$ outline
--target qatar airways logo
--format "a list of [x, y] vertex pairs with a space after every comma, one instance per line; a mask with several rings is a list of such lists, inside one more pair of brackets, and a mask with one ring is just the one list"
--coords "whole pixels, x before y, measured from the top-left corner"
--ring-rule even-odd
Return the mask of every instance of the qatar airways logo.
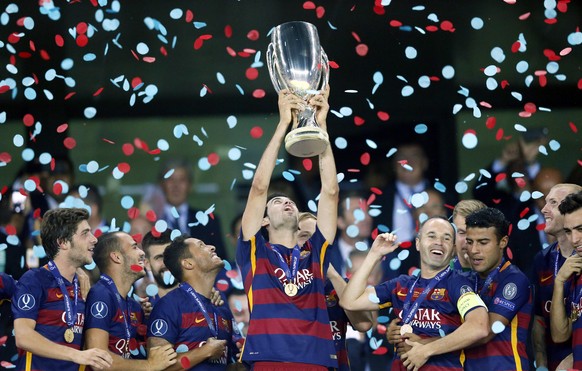
[[[413, 319], [409, 323], [412, 327], [417, 328], [432, 329], [437, 330], [442, 327], [441, 322], [440, 312], [435, 309], [431, 308], [419, 308], [415, 314]], [[402, 310], [399, 314], [399, 316], [402, 320]]]
[[[297, 285], [298, 289], [302, 289], [312, 283], [314, 277], [310, 270], [305, 268], [298, 271], [293, 283]], [[277, 277], [283, 286], [287, 283], [287, 279], [284, 270], [278, 267], [274, 272]]]
[[343, 338], [343, 332], [338, 325], [338, 322], [334, 320], [330, 320], [330, 325], [332, 333], [332, 339], [335, 341], [341, 341]]

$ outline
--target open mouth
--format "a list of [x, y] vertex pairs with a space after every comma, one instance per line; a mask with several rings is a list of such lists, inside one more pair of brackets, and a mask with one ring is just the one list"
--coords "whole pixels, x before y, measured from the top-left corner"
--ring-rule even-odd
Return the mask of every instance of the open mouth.
[[431, 249], [430, 252], [431, 254], [439, 256], [443, 256], [444, 254], [444, 252], [442, 250], [438, 249]]

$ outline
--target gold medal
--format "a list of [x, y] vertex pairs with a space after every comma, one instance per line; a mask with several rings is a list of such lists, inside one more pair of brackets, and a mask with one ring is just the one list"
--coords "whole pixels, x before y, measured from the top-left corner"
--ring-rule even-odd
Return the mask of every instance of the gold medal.
[[64, 338], [67, 343], [72, 343], [74, 339], [74, 333], [72, 329], [71, 328], [67, 328], [64, 333]]
[[400, 335], [403, 336], [406, 334], [411, 333], [413, 333], [413, 329], [411, 325], [407, 324], [405, 324], [401, 326], [400, 331]]
[[291, 283], [287, 283], [286, 285], [285, 283], [284, 289], [285, 293], [290, 297], [294, 297], [298, 292], [298, 288], [295, 284]]

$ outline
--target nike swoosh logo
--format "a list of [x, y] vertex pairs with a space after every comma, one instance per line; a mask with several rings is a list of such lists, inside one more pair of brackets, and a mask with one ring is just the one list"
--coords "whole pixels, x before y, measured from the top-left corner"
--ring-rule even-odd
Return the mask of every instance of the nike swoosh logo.
[[400, 289], [397, 293], [398, 296], [407, 296], [407, 294], [402, 292]]
[[198, 323], [196, 324], [200, 323], [206, 319], [204, 318], [195, 318], [195, 323]]
[[61, 298], [63, 297], [63, 294], [56, 293], [56, 297], [60, 299]]
[[552, 278], [553, 276], [554, 275], [550, 275], [546, 277], [542, 277], [541, 280], [542, 283]]

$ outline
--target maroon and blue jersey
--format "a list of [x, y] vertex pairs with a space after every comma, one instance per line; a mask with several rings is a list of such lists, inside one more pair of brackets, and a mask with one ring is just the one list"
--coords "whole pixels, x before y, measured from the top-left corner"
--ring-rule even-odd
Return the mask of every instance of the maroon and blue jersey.
[[[50, 341], [79, 350], [82, 344], [82, 335], [84, 323], [85, 302], [79, 289], [77, 295], [77, 309], [75, 315], [75, 322], [72, 328], [74, 335], [73, 343], [65, 343], [64, 334], [67, 327], [66, 320], [64, 296], [53, 274], [45, 266], [27, 271], [20, 279], [16, 285], [16, 291], [13, 297], [12, 308], [15, 319], [24, 318], [36, 321], [35, 330]], [[19, 358], [17, 366], [17, 370], [57, 370], [61, 371], [78, 370], [80, 366], [71, 362], [37, 356], [30, 352], [19, 349]], [[74, 285], [63, 278], [68, 295], [72, 303], [74, 303]]]
[[479, 346], [469, 348], [465, 350], [466, 357], [465, 370], [529, 370], [529, 362], [526, 347], [529, 337], [529, 328], [532, 312], [532, 294], [529, 279], [514, 265], [507, 261], [502, 264], [498, 272], [487, 287], [482, 287], [486, 281], [475, 275], [479, 294], [491, 313], [495, 313], [505, 318], [510, 323], [498, 333], [487, 343]]
[[[464, 275], [452, 270], [448, 275], [435, 284], [433, 288], [428, 293], [409, 323], [412, 327], [414, 333], [422, 338], [439, 338], [453, 332], [461, 325], [466, 314], [476, 308], [483, 307], [482, 302], [474, 292], [471, 281]], [[395, 314], [402, 319], [407, 297], [411, 300], [410, 305], [414, 303], [431, 281], [421, 277], [403, 275], [375, 286], [376, 294], [379, 300], [379, 309], [392, 307]], [[462, 371], [462, 351], [453, 351], [448, 353], [430, 357], [422, 369], [439, 371], [450, 370]], [[396, 354], [392, 366], [392, 370], [407, 370]], [[408, 295], [412, 287], [412, 293]]]
[[214, 322], [212, 326], [218, 329], [218, 336], [211, 331], [204, 312], [194, 300], [183, 289], [177, 288], [167, 294], [158, 301], [150, 314], [147, 337], [158, 337], [164, 339], [174, 346], [175, 350], [179, 353], [194, 349], [203, 346], [208, 338], [215, 337], [220, 340], [227, 340], [227, 346], [224, 354], [218, 359], [204, 361], [190, 368], [190, 370], [226, 370], [227, 364], [235, 363], [235, 357], [238, 352], [236, 344], [238, 329], [233, 324], [233, 318], [229, 308], [224, 304], [220, 306], [214, 306], [208, 299], [201, 295], [199, 297], [202, 304], [206, 308], [209, 319]]
[[327, 280], [325, 285], [326, 301], [331, 330], [337, 356], [338, 364], [338, 371], [349, 371], [350, 367], [347, 349], [346, 346], [346, 333], [349, 320], [345, 312], [339, 303], [339, 298], [330, 280]]
[[575, 284], [571, 288], [569, 293], [570, 295], [568, 302], [570, 301], [572, 325], [572, 342], [573, 364], [573, 369], [582, 369], [582, 318], [581, 320], [582, 312], [582, 275], [577, 278]]
[[[127, 299], [121, 298], [121, 306], [115, 295], [101, 279], [90, 290], [87, 298], [85, 318], [85, 330], [93, 328], [97, 328], [105, 331], [109, 333], [109, 339], [108, 350], [127, 359], [146, 359], [141, 350], [145, 349], [145, 342], [144, 313], [139, 303], [129, 296]], [[129, 326], [130, 339], [127, 338], [126, 327], [126, 319]]]
[[[330, 329], [330, 325], [325, 296], [325, 273], [327, 268], [325, 257], [329, 244], [317, 228], [313, 235], [301, 249], [296, 278], [292, 281], [298, 289], [296, 296], [287, 296], [284, 291], [284, 286], [287, 282], [286, 274], [280, 263], [281, 257], [289, 261], [293, 250], [281, 245], [269, 244], [259, 232], [247, 241], [238, 240], [237, 253], [237, 263], [241, 270], [245, 289], [249, 303], [250, 321], [242, 357], [243, 361], [249, 363], [260, 361], [283, 362], [296, 362], [338, 368], [336, 352]], [[279, 256], [273, 249], [279, 252]]]
[[[545, 328], [545, 340], [548, 368], [551, 371], [555, 370], [560, 362], [572, 352], [572, 345], [571, 338], [563, 343], [553, 343], [550, 330], [550, 311], [552, 299], [555, 276], [564, 263], [566, 259], [560, 252], [559, 246], [556, 242], [536, 254], [533, 267], [535, 288], [534, 313], [539, 316], [543, 317], [543, 325]], [[568, 295], [571, 284], [571, 280], [567, 280], [564, 285], [564, 294]], [[566, 305], [566, 312], [568, 316], [570, 312], [570, 306]]]

